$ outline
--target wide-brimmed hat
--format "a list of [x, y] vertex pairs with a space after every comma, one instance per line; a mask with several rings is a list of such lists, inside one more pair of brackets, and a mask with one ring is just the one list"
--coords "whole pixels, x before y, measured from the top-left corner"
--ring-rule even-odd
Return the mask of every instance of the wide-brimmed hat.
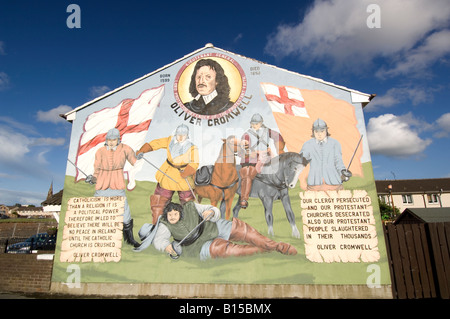
[[160, 216], [157, 221], [155, 225], [148, 223], [143, 224], [143, 225], [138, 232], [141, 242], [140, 246], [137, 247], [133, 249], [134, 251], [139, 252], [149, 247], [152, 243], [156, 234], [161, 216]]

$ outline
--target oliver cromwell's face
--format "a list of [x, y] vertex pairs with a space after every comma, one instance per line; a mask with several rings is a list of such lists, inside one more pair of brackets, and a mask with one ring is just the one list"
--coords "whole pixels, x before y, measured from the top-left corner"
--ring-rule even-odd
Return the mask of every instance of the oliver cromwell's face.
[[216, 72], [209, 66], [202, 66], [197, 70], [195, 78], [196, 86], [196, 88], [199, 94], [203, 96], [207, 95], [211, 93], [215, 90], [217, 84], [216, 79]]

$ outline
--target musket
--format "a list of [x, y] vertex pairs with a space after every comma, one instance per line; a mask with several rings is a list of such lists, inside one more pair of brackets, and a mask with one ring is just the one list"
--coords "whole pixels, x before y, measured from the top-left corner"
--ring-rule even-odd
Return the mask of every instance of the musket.
[[355, 155], [358, 149], [360, 144], [363, 137], [363, 135], [361, 135], [361, 136], [354, 152], [349, 163], [347, 167], [347, 172], [349, 169], [350, 165], [351, 165]]
[[146, 157], [142, 157], [142, 159], [143, 159], [152, 166], [164, 175], [176, 183], [179, 184], [179, 183], [169, 176], [156, 166], [145, 158]]
[[214, 211], [213, 211], [196, 226], [181, 240], [177, 243], [176, 242], [172, 242], [172, 246], [174, 250], [176, 253], [176, 255], [169, 254], [169, 256], [173, 259], [178, 259], [182, 252], [181, 247], [182, 243], [188, 239], [192, 233], [194, 233], [203, 223], [207, 221], [214, 215]]

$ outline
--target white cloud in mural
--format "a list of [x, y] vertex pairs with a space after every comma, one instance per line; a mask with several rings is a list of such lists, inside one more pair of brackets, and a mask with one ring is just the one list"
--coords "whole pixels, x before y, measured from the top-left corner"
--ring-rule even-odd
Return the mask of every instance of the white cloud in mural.
[[409, 113], [402, 116], [398, 116], [391, 114], [385, 114], [370, 119], [367, 128], [368, 140], [370, 148], [372, 154], [377, 154], [396, 157], [407, 157], [419, 155], [433, 142], [428, 138], [424, 139], [419, 136], [419, 133], [424, 130], [429, 129], [429, 125], [422, 121], [415, 118]]
[[[378, 77], [394, 76], [406, 73], [422, 71], [429, 65], [438, 59], [450, 53], [450, 41], [448, 41], [450, 21], [450, 7], [447, 0], [400, 0], [396, 1], [384, 0], [340, 0], [330, 1], [316, 0], [306, 13], [301, 21], [294, 25], [279, 25], [276, 31], [269, 38], [266, 48], [266, 52], [278, 58], [290, 55], [298, 56], [305, 62], [321, 62], [326, 63], [335, 68], [348, 68], [357, 71], [372, 64], [376, 58], [387, 58], [386, 66], [378, 71]], [[371, 13], [366, 10], [370, 4], [377, 4], [380, 9], [380, 28], [368, 28], [367, 20]]]

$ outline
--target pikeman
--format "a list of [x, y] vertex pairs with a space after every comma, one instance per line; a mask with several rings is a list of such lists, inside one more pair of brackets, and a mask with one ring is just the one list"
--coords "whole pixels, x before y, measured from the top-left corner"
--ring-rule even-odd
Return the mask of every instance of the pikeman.
[[174, 134], [168, 137], [153, 140], [143, 145], [136, 153], [137, 159], [142, 159], [145, 153], [164, 148], [167, 150], [167, 159], [158, 170], [155, 177], [158, 183], [153, 195], [150, 196], [150, 203], [152, 214], [153, 224], [155, 224], [159, 216], [162, 215], [164, 207], [172, 198], [175, 191], [177, 190], [181, 205], [195, 199], [192, 188], [194, 185], [193, 177], [199, 165], [199, 157], [198, 148], [189, 140], [189, 128], [185, 125], [181, 124], [176, 129]]
[[[263, 118], [258, 112], [252, 116], [250, 123], [251, 127], [244, 133], [241, 139], [242, 147], [245, 151], [239, 155], [241, 155], [241, 165], [242, 167], [240, 171], [241, 181], [241, 199], [240, 206], [244, 209], [248, 207], [248, 200], [252, 185], [252, 183], [257, 174], [261, 172], [262, 166], [269, 161], [273, 156], [282, 154], [284, 151], [285, 142], [281, 134], [265, 126], [263, 122]], [[269, 146], [270, 140], [272, 139], [277, 152], [274, 155]]]

